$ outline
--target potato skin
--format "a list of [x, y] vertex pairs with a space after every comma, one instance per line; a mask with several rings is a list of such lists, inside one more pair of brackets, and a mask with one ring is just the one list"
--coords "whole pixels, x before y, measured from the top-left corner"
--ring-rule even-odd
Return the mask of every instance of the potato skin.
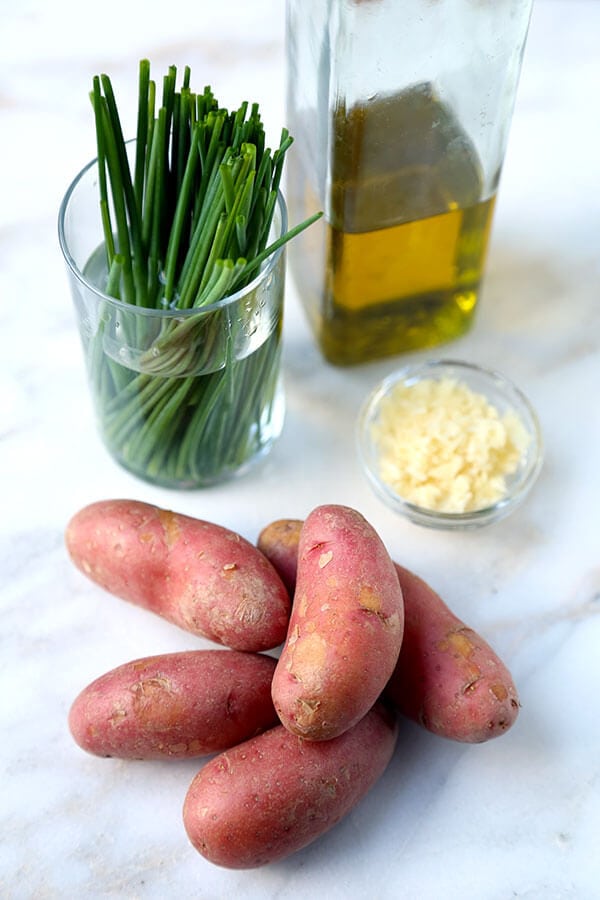
[[300, 536], [296, 589], [287, 638], [274, 674], [272, 692], [274, 704], [283, 725], [297, 735], [316, 741], [330, 740], [356, 724], [374, 704], [392, 673], [399, 654], [403, 631], [403, 606], [401, 588], [392, 562], [379, 536], [362, 515], [349, 507], [326, 505], [314, 509], [304, 522]]
[[519, 699], [510, 672], [486, 641], [451, 612], [441, 599], [422, 579], [403, 567], [396, 565], [405, 603], [405, 636], [397, 665], [385, 691], [387, 697], [401, 713], [419, 723], [433, 733], [459, 742], [480, 743], [503, 734], [514, 724], [519, 712]]
[[393, 754], [397, 733], [394, 717], [379, 704], [370, 711], [358, 724], [334, 740], [319, 743], [306, 741], [292, 734], [282, 726], [278, 726], [210, 760], [194, 778], [184, 802], [183, 815], [184, 825], [191, 843], [207, 859], [216, 865], [236, 869], [254, 868], [280, 860], [304, 847], [331, 828], [359, 802], [382, 774]]
[[298, 546], [303, 522], [299, 519], [281, 519], [269, 523], [260, 533], [257, 540], [257, 547], [269, 560], [279, 574], [291, 597], [293, 597], [296, 585]]
[[78, 512], [67, 526], [65, 538], [68, 551], [75, 565], [90, 578], [111, 593], [157, 614], [183, 629], [234, 649], [245, 651], [262, 651], [279, 646], [285, 639], [291, 604], [287, 590], [271, 564], [251, 543], [227, 528], [134, 500], [108, 500], [91, 504]]
[[275, 725], [277, 718], [270, 696], [270, 689], [275, 660], [267, 656], [230, 650], [197, 650], [146, 657], [126, 663], [101, 676], [85, 688], [73, 702], [69, 715], [69, 726], [73, 737], [80, 747], [93, 755], [126, 759], [183, 759], [220, 752]]
[[[434, 733], [446, 738], [466, 743], [479, 743], [501, 735], [511, 727], [517, 718], [520, 706], [517, 692], [510, 672], [486, 641], [457, 617], [425, 581], [402, 566], [395, 564], [402, 589], [405, 616], [403, 641], [396, 667], [385, 692], [400, 712]], [[298, 549], [289, 539], [285, 544], [280, 543], [272, 557], [275, 566], [289, 573], [297, 563]], [[276, 539], [278, 533], [287, 529], [278, 522], [276, 529], [265, 528], [262, 533]], [[265, 541], [262, 551], [271, 558], [269, 542]], [[297, 520], [288, 520], [293, 524], [286, 532], [292, 534]]]

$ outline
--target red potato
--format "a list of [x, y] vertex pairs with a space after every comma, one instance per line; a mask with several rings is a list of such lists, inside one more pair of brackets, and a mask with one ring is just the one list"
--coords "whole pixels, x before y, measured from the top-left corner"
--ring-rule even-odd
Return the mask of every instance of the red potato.
[[275, 671], [272, 687], [273, 701], [282, 724], [295, 734], [315, 741], [330, 740], [356, 724], [374, 704], [392, 673], [398, 658], [403, 635], [403, 608], [401, 588], [392, 562], [381, 540], [371, 525], [356, 511], [345, 506], [326, 505], [314, 509], [303, 524], [300, 536], [296, 589], [287, 638]]
[[295, 591], [297, 566], [298, 547], [303, 521], [298, 519], [281, 519], [270, 523], [261, 532], [257, 540], [257, 547], [270, 561], [274, 566], [292, 597]]
[[[385, 692], [400, 712], [434, 733], [456, 741], [478, 743], [501, 735], [513, 725], [519, 713], [518, 694], [509, 671], [494, 651], [482, 637], [458, 619], [427, 583], [405, 568], [395, 565], [402, 589], [405, 619], [403, 640], [397, 664]], [[279, 533], [295, 533], [297, 520], [290, 520], [291, 526], [286, 530], [281, 519], [276, 528], [266, 527], [262, 533], [262, 552], [289, 577], [297, 564], [298, 543], [279, 541]]]
[[69, 713], [69, 726], [74, 739], [82, 749], [97, 756], [130, 759], [183, 759], [220, 752], [275, 725], [277, 718], [271, 699], [270, 688], [276, 660], [266, 656], [229, 650], [197, 650], [153, 656], [129, 662], [105, 674], [86, 687], [75, 700]]
[[298, 550], [303, 520], [297, 519], [280, 519], [270, 523], [262, 529], [257, 540], [257, 547], [266, 557], [274, 567], [287, 587], [292, 598], [295, 592], [298, 561]]
[[398, 662], [385, 693], [401, 713], [419, 723], [435, 734], [461, 742], [480, 743], [503, 734], [512, 726], [518, 716], [519, 700], [510, 672], [486, 641], [454, 615], [441, 599], [423, 580], [403, 567], [396, 565], [398, 576], [402, 586], [405, 604], [405, 637]]
[[217, 865], [235, 869], [254, 868], [280, 860], [304, 847], [337, 824], [365, 795], [383, 773], [393, 754], [397, 733], [395, 719], [379, 704], [355, 726], [336, 739], [325, 742], [304, 741], [280, 725], [222, 754], [208, 762], [195, 777], [186, 796], [183, 811], [184, 824], [191, 843], [207, 859]]
[[240, 651], [262, 651], [279, 646], [285, 639], [290, 612], [290, 597], [278, 574], [263, 554], [243, 537], [224, 527], [133, 500], [108, 500], [90, 504], [72, 518], [66, 530], [66, 546], [75, 565], [92, 580], [113, 594], [156, 613], [185, 630]]

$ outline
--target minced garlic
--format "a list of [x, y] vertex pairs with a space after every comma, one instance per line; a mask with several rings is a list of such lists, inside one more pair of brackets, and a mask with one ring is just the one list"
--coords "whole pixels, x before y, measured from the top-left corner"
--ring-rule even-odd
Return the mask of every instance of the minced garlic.
[[507, 492], [506, 477], [515, 472], [531, 438], [519, 417], [510, 411], [501, 416], [496, 408], [482, 395], [474, 392], [464, 384], [451, 378], [422, 380], [410, 385], [398, 384], [381, 402], [379, 419], [373, 427], [372, 436], [379, 451], [379, 473], [382, 480], [406, 501], [427, 509], [448, 513], [460, 513], [485, 508], [500, 500]]

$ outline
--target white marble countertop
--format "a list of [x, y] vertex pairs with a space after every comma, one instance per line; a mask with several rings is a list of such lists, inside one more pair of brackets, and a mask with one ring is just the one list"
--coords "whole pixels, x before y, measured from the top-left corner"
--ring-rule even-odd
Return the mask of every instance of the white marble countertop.
[[[89, 3], [25, 1], [2, 5], [0, 36], [0, 289], [2, 321], [0, 401], [1, 543], [1, 714], [0, 893], [4, 898], [310, 898], [402, 898], [426, 900], [506, 900], [514, 898], [591, 900], [600, 896], [600, 549], [598, 456], [600, 452], [600, 120], [598, 116], [600, 1], [536, 0], [497, 211], [482, 306], [474, 329], [443, 353], [500, 368], [518, 382], [537, 407], [545, 436], [546, 460], [541, 477], [523, 508], [504, 522], [475, 533], [435, 533], [399, 520], [374, 497], [359, 469], [353, 443], [354, 420], [362, 397], [398, 359], [343, 371], [321, 361], [289, 282], [284, 340], [287, 417], [283, 435], [264, 465], [234, 483], [199, 492], [178, 493], [148, 486], [125, 473], [107, 456], [95, 431], [66, 276], [56, 237], [56, 213], [72, 175], [95, 153], [88, 93], [92, 75], [107, 70], [130, 101], [138, 58], [149, 56], [155, 71], [189, 63], [197, 80], [212, 83], [225, 104], [259, 98], [267, 126], [277, 135], [283, 120], [283, 4], [278, 0], [231, 4], [132, 2]], [[121, 496], [146, 500], [229, 526], [253, 541], [265, 522], [284, 516], [302, 517], [320, 502], [346, 503], [360, 509], [381, 533], [393, 557], [425, 576], [459, 615], [491, 641], [513, 670], [523, 707], [511, 732], [485, 745], [460, 746], [403, 723], [394, 761], [365, 801], [329, 834], [281, 864], [247, 872], [233, 872], [207, 864], [189, 845], [180, 819], [183, 796], [200, 763], [130, 763], [88, 757], [71, 740], [66, 723], [69, 705], [82, 687], [107, 669], [138, 656], [199, 646], [195, 638], [102, 592], [71, 567], [63, 545], [64, 524], [79, 507], [93, 500]]]

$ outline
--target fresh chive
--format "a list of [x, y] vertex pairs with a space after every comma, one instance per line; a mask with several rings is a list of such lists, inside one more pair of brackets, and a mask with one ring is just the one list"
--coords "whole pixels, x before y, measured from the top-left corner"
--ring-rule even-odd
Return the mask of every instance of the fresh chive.
[[150, 77], [150, 64], [148, 60], [142, 60], [139, 65], [138, 108], [136, 143], [136, 156], [134, 186], [135, 201], [137, 208], [141, 212], [143, 205], [143, 196], [148, 135]]
[[139, 63], [135, 152], [128, 153], [111, 79], [106, 75], [94, 76], [91, 95], [97, 139], [99, 204], [106, 259], [105, 292], [129, 305], [159, 310], [198, 310], [198, 314], [175, 319], [119, 312], [120, 329], [138, 362], [108, 355], [107, 322], [103, 319], [88, 357], [107, 442], [125, 465], [147, 479], [179, 484], [208, 484], [241, 464], [260, 447], [261, 421], [273, 400], [279, 362], [280, 324], [255, 350], [242, 359], [235, 358], [243, 324], [232, 321], [228, 309], [212, 305], [248, 284], [268, 257], [317, 219], [319, 214], [297, 225], [267, 246], [279, 191], [285, 156], [293, 140], [285, 128], [274, 153], [267, 147], [258, 104], [245, 101], [232, 112], [222, 108], [209, 85], [200, 94], [191, 91], [191, 70], [186, 65], [179, 89], [175, 65], [163, 77], [160, 101], [147, 59]]

